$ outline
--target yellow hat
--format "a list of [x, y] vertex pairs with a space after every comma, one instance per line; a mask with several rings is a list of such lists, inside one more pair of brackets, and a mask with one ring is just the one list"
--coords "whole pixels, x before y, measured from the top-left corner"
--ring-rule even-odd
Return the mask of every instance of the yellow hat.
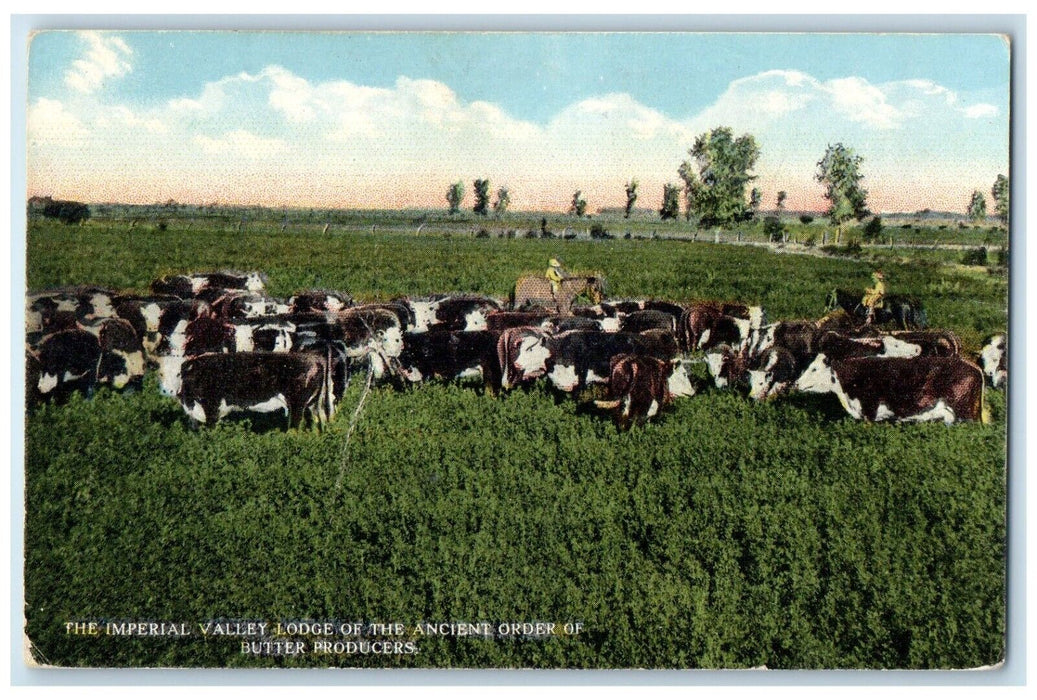
[[549, 261], [549, 266], [554, 267], [560, 267], [561, 263], [555, 258], [551, 258]]

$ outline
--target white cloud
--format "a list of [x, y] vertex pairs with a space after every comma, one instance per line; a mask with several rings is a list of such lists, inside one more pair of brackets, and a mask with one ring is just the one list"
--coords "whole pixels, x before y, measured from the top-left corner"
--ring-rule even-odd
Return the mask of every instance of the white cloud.
[[997, 116], [999, 114], [999, 110], [993, 105], [981, 103], [965, 108], [964, 112], [966, 117], [970, 119], [974, 119]]
[[132, 54], [132, 50], [120, 37], [92, 31], [79, 32], [79, 36], [87, 43], [87, 51], [84, 57], [73, 62], [72, 66], [65, 74], [65, 85], [81, 93], [93, 93], [101, 87], [106, 79], [120, 77], [130, 72], [132, 67], [128, 59]]
[[27, 128], [28, 136], [31, 141], [53, 144], [64, 144], [84, 137], [89, 133], [78, 117], [66, 110], [62, 102], [45, 98], [40, 98], [28, 109], [27, 122]]
[[[892, 204], [872, 203], [875, 209], [892, 209], [918, 195], [917, 188], [892, 186], [961, 171], [964, 162], [976, 173], [961, 201], [1007, 166], [1007, 125], [992, 104], [966, 104], [953, 91], [927, 80], [874, 84], [853, 75], [825, 82], [799, 71], [773, 70], [733, 81], [709, 108], [683, 119], [668, 115], [623, 93], [607, 93], [573, 102], [543, 125], [516, 118], [495, 103], [465, 100], [445, 83], [401, 76], [391, 86], [364, 86], [340, 80], [313, 82], [277, 65], [255, 72], [230, 75], [153, 108], [105, 103], [95, 94], [68, 101], [38, 100], [30, 112], [31, 158], [47, 149], [66, 149], [81, 165], [74, 187], [103, 162], [107, 173], [123, 172], [138, 188], [121, 196], [190, 201], [190, 196], [247, 202], [258, 195], [285, 203], [345, 206], [441, 206], [448, 183], [488, 176], [494, 185], [509, 183], [515, 209], [540, 206], [564, 209], [574, 189], [582, 189], [592, 208], [623, 205], [623, 184], [633, 176], [641, 181], [641, 203], [656, 207], [664, 183], [678, 180], [676, 171], [697, 135], [722, 124], [755, 137], [761, 149], [757, 182], [769, 203], [778, 189], [789, 191], [789, 208], [812, 205], [819, 194], [812, 173], [827, 144], [841, 141], [863, 155], [866, 184], [875, 196], [888, 196]], [[930, 190], [955, 202], [960, 197], [943, 184]], [[52, 173], [38, 169], [39, 177], [72, 178], [56, 167]], [[947, 203], [928, 202], [910, 208], [947, 208]], [[191, 187], [190, 194], [160, 190]], [[88, 191], [67, 194], [91, 200]], [[40, 189], [57, 192], [61, 189], [42, 184]], [[67, 143], [79, 139], [74, 153]]]

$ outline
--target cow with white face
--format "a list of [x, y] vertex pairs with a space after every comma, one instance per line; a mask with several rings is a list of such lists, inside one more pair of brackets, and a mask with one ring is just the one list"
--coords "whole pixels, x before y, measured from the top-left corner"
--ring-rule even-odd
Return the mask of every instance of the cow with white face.
[[815, 393], [834, 393], [846, 411], [854, 418], [869, 421], [895, 420], [899, 422], [942, 421], [947, 424], [965, 420], [988, 420], [983, 397], [984, 380], [982, 372], [976, 365], [957, 357], [880, 358], [876, 357], [854, 358], [833, 361], [821, 352], [795, 383], [797, 390]]
[[527, 326], [504, 329], [501, 333], [497, 345], [498, 362], [502, 374], [501, 387], [505, 390], [530, 382], [547, 374], [550, 351], [548, 347], [548, 334], [539, 328]]
[[779, 346], [772, 346], [755, 360], [748, 372], [749, 386], [749, 397], [755, 400], [763, 400], [786, 393], [791, 387], [799, 376], [797, 364], [791, 353]]
[[996, 334], [985, 339], [979, 357], [981, 367], [991, 387], [998, 388], [1005, 384], [1007, 376], [1007, 334]]

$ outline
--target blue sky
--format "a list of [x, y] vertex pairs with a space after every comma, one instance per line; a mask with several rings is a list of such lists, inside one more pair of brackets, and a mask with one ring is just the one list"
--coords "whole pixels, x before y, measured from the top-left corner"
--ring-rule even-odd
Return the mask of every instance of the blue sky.
[[[439, 206], [449, 181], [485, 177], [510, 187], [516, 206], [565, 207], [574, 186], [592, 194], [601, 206], [618, 205], [626, 179], [638, 177], [648, 200], [670, 180], [697, 134], [723, 123], [756, 136], [763, 153], [757, 174], [767, 202], [778, 189], [790, 191], [789, 207], [817, 205], [811, 170], [827, 143], [843, 140], [864, 156], [876, 208], [963, 208], [972, 189], [988, 190], [998, 172], [1007, 172], [1009, 75], [1007, 44], [998, 36], [909, 34], [472, 33], [140, 32], [43, 32], [32, 41], [29, 62], [29, 190], [91, 200], [161, 198], [162, 191], [185, 201], [218, 195], [227, 200], [287, 204]], [[60, 172], [61, 154], [76, 164], [73, 172]]]

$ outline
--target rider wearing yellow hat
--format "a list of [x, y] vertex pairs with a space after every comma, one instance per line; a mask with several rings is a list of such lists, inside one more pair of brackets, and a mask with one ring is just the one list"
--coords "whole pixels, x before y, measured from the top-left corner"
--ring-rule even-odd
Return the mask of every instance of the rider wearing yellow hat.
[[566, 279], [568, 275], [561, 263], [556, 257], [549, 260], [549, 266], [545, 273], [545, 277], [550, 281], [551, 285], [552, 293], [557, 297], [560, 290], [562, 280]]
[[873, 319], [875, 309], [883, 307], [883, 301], [886, 291], [884, 280], [884, 273], [880, 270], [875, 270], [872, 275], [874, 286], [867, 288], [861, 302], [867, 311], [867, 322], [871, 323]]

